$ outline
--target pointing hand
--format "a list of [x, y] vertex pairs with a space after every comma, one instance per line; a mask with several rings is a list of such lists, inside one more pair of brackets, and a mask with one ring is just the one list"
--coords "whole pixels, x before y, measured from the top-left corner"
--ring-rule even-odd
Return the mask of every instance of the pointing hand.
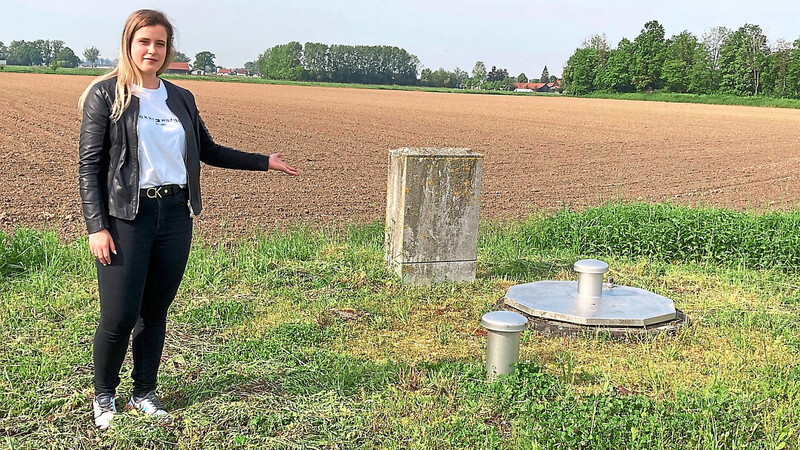
[[295, 176], [299, 175], [299, 171], [292, 167], [287, 164], [280, 159], [282, 155], [281, 153], [270, 154], [269, 161], [269, 170], [278, 170], [290, 175]]

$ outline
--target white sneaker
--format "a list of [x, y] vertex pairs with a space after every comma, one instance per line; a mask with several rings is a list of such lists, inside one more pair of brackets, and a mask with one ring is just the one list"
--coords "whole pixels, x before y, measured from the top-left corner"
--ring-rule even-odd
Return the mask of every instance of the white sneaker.
[[114, 395], [106, 393], [95, 394], [93, 402], [94, 422], [96, 427], [101, 430], [106, 430], [110, 425], [114, 415], [116, 412]]
[[132, 410], [144, 414], [161, 422], [168, 420], [169, 416], [168, 412], [161, 406], [160, 402], [153, 391], [150, 391], [143, 397], [132, 396], [130, 400], [126, 406], [126, 410]]

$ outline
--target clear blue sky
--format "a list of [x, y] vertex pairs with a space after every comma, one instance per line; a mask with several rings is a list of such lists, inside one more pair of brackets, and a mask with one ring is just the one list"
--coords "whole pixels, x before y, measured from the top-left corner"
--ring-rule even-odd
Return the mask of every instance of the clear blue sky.
[[208, 50], [217, 55], [216, 64], [226, 67], [240, 67], [270, 47], [291, 41], [360, 45], [391, 45], [401, 47], [420, 58], [423, 67], [471, 70], [477, 60], [506, 69], [514, 76], [522, 72], [537, 78], [546, 64], [551, 74], [560, 75], [564, 62], [589, 35], [605, 33], [612, 48], [623, 37], [634, 39], [648, 20], [657, 19], [665, 28], [668, 37], [686, 29], [698, 36], [712, 26], [724, 26], [735, 29], [747, 23], [760, 25], [772, 44], [778, 37], [790, 42], [800, 38], [800, 0], [756, 3], [740, 0], [674, 0], [670, 2], [565, 0], [548, 2], [530, 1], [426, 0], [385, 1], [347, 0], [292, 0], [251, 2], [242, 0], [163, 0], [159, 2], [126, 2], [87, 0], [0, 0], [0, 40], [7, 45], [13, 40], [61, 39], [81, 57], [84, 49], [94, 44], [101, 52], [101, 57], [115, 59], [118, 55], [119, 36], [125, 17], [137, 8], [153, 8], [165, 11], [177, 29], [176, 46], [191, 58], [200, 51]]

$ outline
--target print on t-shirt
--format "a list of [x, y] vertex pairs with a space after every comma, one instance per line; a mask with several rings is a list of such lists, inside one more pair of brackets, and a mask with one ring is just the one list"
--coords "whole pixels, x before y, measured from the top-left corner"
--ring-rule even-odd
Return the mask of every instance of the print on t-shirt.
[[175, 122], [180, 123], [179, 119], [175, 117], [176, 118], [158, 118], [152, 117], [147, 115], [139, 114], [139, 119], [145, 119], [150, 120], [162, 126], [164, 126], [168, 124], [166, 123]]

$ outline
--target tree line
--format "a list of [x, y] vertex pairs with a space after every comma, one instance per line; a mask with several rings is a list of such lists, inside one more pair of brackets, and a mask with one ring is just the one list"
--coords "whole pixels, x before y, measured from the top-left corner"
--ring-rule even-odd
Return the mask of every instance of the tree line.
[[33, 41], [17, 40], [10, 43], [7, 47], [0, 41], [0, 60], [6, 60], [8, 65], [45, 65], [63, 67], [76, 67], [80, 62], [80, 60], [71, 48], [65, 45], [64, 41], [58, 40], [46, 40], [41, 39]]
[[515, 82], [527, 83], [532, 82], [551, 83], [556, 81], [557, 77], [550, 75], [546, 65], [540, 78], [529, 78], [522, 72], [516, 77], [511, 77], [506, 69], [493, 66], [488, 72], [484, 61], [477, 61], [470, 74], [457, 67], [452, 72], [440, 67], [436, 71], [426, 68], [422, 69], [418, 83], [424, 86], [492, 90], [513, 90]]
[[[7, 46], [0, 40], [0, 60], [5, 60], [7, 65], [34, 66], [49, 66], [54, 69], [59, 67], [74, 68], [81, 64], [81, 60], [70, 47], [66, 46], [63, 40], [46, 40], [40, 39], [32, 41], [19, 40], [13, 41]], [[117, 62], [104, 58], [100, 58], [100, 51], [93, 46], [84, 50], [83, 54], [86, 62], [90, 63], [93, 68], [96, 63], [106, 66], [113, 66]]]
[[[478, 60], [470, 73], [457, 67], [453, 70], [421, 68], [419, 59], [404, 49], [392, 46], [334, 45], [308, 42], [302, 46], [298, 41], [272, 47], [260, 55], [257, 60], [245, 63], [244, 68], [267, 79], [327, 82], [371, 84], [418, 85], [435, 87], [480, 89], [491, 90], [512, 90], [514, 82], [553, 82], [557, 77], [549, 75], [546, 65], [540, 78], [530, 79], [523, 73], [511, 78], [507, 70], [493, 65], [489, 71], [484, 62]], [[30, 41], [13, 41], [7, 48], [0, 41], [0, 59], [6, 59], [9, 65], [49, 65], [53, 67], [76, 67], [82, 62], [75, 53], [61, 41], [38, 40]], [[212, 72], [216, 70], [215, 55], [207, 50], [195, 54], [194, 68]], [[99, 50], [93, 46], [84, 50], [83, 57], [93, 66], [98, 62], [104, 65], [115, 65], [111, 61], [101, 58]], [[178, 50], [172, 60], [190, 63], [190, 58]]]
[[771, 46], [759, 25], [746, 24], [736, 30], [715, 26], [698, 38], [687, 30], [666, 39], [664, 27], [656, 20], [646, 22], [640, 33], [633, 41], [623, 38], [614, 49], [610, 48], [604, 35], [595, 35], [585, 41], [571, 56], [564, 67], [563, 82], [567, 93], [579, 95], [594, 92], [650, 92], [658, 90], [679, 93], [710, 94], [728, 94], [740, 96], [763, 95], [790, 98], [800, 98], [800, 38], [791, 44], [780, 38]]
[[279, 80], [311, 81], [349, 83], [411, 85], [416, 84], [418, 68], [420, 63], [418, 58], [401, 48], [391, 46], [335, 45], [307, 42], [304, 46], [297, 41], [271, 47], [260, 55], [255, 64], [262, 77]]
[[[244, 68], [255, 68], [263, 78], [282, 80], [374, 84], [419, 85], [435, 87], [499, 90], [511, 90], [515, 81], [529, 82], [524, 73], [515, 78], [510, 77], [507, 70], [494, 66], [488, 71], [484, 62], [478, 60], [470, 73], [457, 67], [452, 72], [441, 67], [435, 71], [429, 68], [420, 68], [420, 61], [416, 56], [401, 48], [389, 46], [368, 46], [334, 45], [308, 42], [303, 45], [295, 41], [270, 48], [260, 55], [256, 61], [246, 63]], [[554, 82], [556, 77], [550, 76], [545, 65], [541, 82]]]

